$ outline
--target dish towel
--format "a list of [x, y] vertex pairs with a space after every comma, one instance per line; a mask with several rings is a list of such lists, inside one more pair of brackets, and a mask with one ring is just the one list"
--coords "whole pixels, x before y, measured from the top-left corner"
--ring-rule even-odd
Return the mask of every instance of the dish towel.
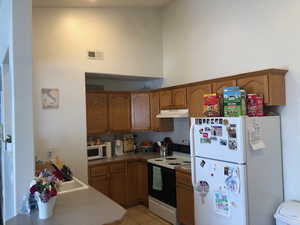
[[153, 181], [152, 188], [157, 191], [162, 191], [163, 189], [162, 175], [161, 168], [159, 167], [153, 166]]

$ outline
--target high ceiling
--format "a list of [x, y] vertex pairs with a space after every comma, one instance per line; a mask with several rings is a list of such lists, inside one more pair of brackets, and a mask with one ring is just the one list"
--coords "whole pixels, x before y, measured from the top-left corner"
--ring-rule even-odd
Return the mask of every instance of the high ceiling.
[[174, 0], [33, 0], [33, 7], [151, 7], [158, 8], [163, 7], [169, 3]]

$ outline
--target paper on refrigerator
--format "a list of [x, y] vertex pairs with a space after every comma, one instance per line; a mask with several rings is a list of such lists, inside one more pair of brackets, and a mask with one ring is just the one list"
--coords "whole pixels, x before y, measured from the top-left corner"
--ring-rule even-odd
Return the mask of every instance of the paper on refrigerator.
[[249, 142], [251, 147], [254, 151], [261, 150], [265, 149], [266, 147], [266, 146], [263, 139], [261, 125], [254, 117], [250, 123], [249, 122], [248, 130], [248, 134]]
[[215, 213], [219, 215], [229, 217], [230, 215], [230, 207], [229, 202], [228, 191], [227, 190], [223, 190], [219, 189], [221, 190], [216, 190], [214, 193], [214, 199]]

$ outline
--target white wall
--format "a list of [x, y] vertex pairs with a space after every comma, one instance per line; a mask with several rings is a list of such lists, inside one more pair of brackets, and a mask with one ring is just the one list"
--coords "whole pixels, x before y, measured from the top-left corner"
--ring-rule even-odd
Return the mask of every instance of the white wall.
[[[162, 73], [162, 49], [161, 18], [158, 10], [150, 9], [111, 8], [101, 9], [75, 9], [70, 8], [56, 9], [49, 9], [35, 8], [33, 15], [33, 58], [34, 82], [35, 142], [38, 157], [44, 159], [49, 149], [55, 149], [56, 153], [69, 165], [76, 175], [87, 182], [86, 137], [85, 92], [85, 72], [127, 75], [153, 76], [160, 77]], [[40, 98], [41, 88], [60, 88], [60, 109], [48, 110], [42, 110]], [[104, 61], [87, 61], [86, 52], [90, 48], [99, 50], [104, 52]]]
[[12, 121], [10, 121], [12, 124], [12, 157], [11, 157], [13, 168], [9, 168], [11, 175], [11, 179], [6, 178], [6, 182], [10, 182], [14, 195], [10, 201], [14, 212], [6, 212], [6, 219], [16, 215], [24, 195], [27, 191], [34, 174], [34, 162], [33, 158], [34, 152], [33, 140], [32, 83], [32, 51], [31, 44], [32, 4], [32, 0], [26, 0], [21, 1], [17, 0], [2, 0], [0, 8], [0, 60], [2, 61], [4, 55], [7, 49], [9, 50], [9, 71], [12, 81]]
[[9, 45], [9, 39], [10, 31], [9, 33], [10, 19], [10, 1], [8, 0], [3, 0], [1, 1], [0, 2], [0, 60], [2, 60], [4, 58], [6, 51]]
[[163, 31], [164, 67], [165, 85], [171, 85], [213, 78], [222, 76], [274, 67], [279, 68], [288, 68], [289, 72], [286, 77], [287, 106], [281, 108], [282, 122], [284, 167], [285, 194], [287, 199], [300, 199], [300, 168], [299, 163], [300, 153], [299, 149], [300, 143], [299, 129], [300, 125], [300, 101], [298, 97], [300, 86], [300, 30], [299, 26], [300, 16], [300, 2], [296, 0], [283, 1], [271, 0], [261, 1], [257, 0], [251, 1], [188, 0], [184, 1], [177, 0], [164, 11], [163, 20]]
[[32, 79], [32, 0], [12, 0], [12, 38], [10, 46], [11, 50], [11, 73], [13, 77], [13, 131], [15, 160], [15, 180], [16, 206], [16, 210], [19, 210], [23, 197], [27, 193], [29, 185], [34, 175], [34, 152], [33, 129], [33, 118]]
[[189, 120], [186, 118], [177, 118], [175, 119], [174, 120], [174, 130], [170, 132], [134, 132], [137, 136], [137, 142], [140, 143], [146, 140], [152, 141], [153, 142], [162, 141], [166, 137], [170, 137], [173, 143], [189, 145]]

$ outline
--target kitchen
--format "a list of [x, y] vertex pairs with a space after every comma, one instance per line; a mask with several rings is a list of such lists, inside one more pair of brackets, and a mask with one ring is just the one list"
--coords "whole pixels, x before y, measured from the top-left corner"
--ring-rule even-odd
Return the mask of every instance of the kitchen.
[[[194, 214], [194, 200], [197, 209], [201, 208], [200, 202], [204, 203], [204, 198], [208, 192], [208, 178], [202, 178], [199, 188], [197, 175], [191, 176], [192, 171], [201, 171], [201, 168], [191, 167], [191, 153], [189, 145], [185, 145], [184, 137], [189, 137], [191, 128], [191, 140], [200, 140], [204, 143], [208, 142], [212, 146], [211, 141], [220, 137], [221, 150], [218, 144], [211, 149], [207, 146], [204, 152], [197, 142], [191, 142], [194, 147], [192, 155], [204, 156], [200, 162], [196, 161], [192, 165], [211, 163], [208, 159], [218, 158], [225, 162], [238, 162], [236, 149], [242, 149], [243, 137], [239, 137], [237, 132], [242, 132], [242, 124], [247, 123], [251, 126], [251, 119], [236, 119], [232, 117], [246, 114], [240, 114], [236, 115], [233, 109], [228, 109], [225, 105], [233, 96], [230, 86], [237, 85], [247, 92], [247, 102], [256, 94], [264, 97], [260, 104], [261, 109], [252, 113], [251, 106], [247, 105], [248, 115], [258, 121], [264, 116], [268, 116], [259, 122], [260, 128], [264, 130], [264, 137], [265, 145], [270, 146], [268, 135], [272, 129], [279, 131], [278, 121], [270, 106], [285, 105], [284, 92], [285, 94], [284, 77], [287, 71], [275, 69], [269, 69], [210, 80], [164, 88], [136, 91], [90, 90], [87, 86], [87, 132], [92, 134], [89, 129], [100, 130], [99, 134], [88, 136], [90, 145], [103, 143], [104, 145], [89, 146], [91, 159], [89, 163], [89, 184], [125, 207], [142, 204], [148, 207], [151, 212], [172, 224], [184, 224], [188, 225], [195, 224], [210, 224], [209, 219], [203, 223], [205, 215]], [[267, 210], [267, 218], [262, 216], [256, 209], [251, 215], [251, 220], [265, 224], [272, 223], [273, 218], [270, 214], [282, 200], [282, 180], [276, 179], [272, 185], [278, 187], [277, 192], [273, 193], [273, 198], [271, 205], [263, 206], [262, 211]], [[272, 157], [274, 163], [267, 172], [271, 176], [281, 174], [281, 149], [275, 146], [281, 146], [280, 142], [273, 144], [271, 155], [248, 155], [250, 175], [251, 157], [255, 160], [265, 160]], [[211, 97], [224, 96], [224, 103], [219, 107], [219, 99], [216, 104], [211, 106], [213, 113], [209, 114], [205, 111], [206, 101], [205, 95]], [[195, 131], [199, 125], [204, 126], [205, 130], [211, 127], [217, 129], [210, 134], [216, 137], [203, 138]], [[182, 142], [173, 143], [169, 137], [162, 139], [164, 135], [172, 134], [172, 129], [174, 133], [182, 133]], [[242, 176], [244, 169], [237, 168], [239, 178], [238, 185], [239, 193], [243, 194], [241, 179], [247, 179]], [[246, 224], [245, 220], [238, 222], [232, 214], [232, 220], [228, 220], [226, 224], [236, 223]], [[229, 126], [229, 140], [220, 128]], [[234, 164], [222, 166], [231, 171], [225, 174], [234, 173]], [[202, 190], [206, 192], [200, 201], [197, 192]], [[161, 124], [169, 124], [167, 131], [161, 128]], [[251, 147], [256, 150], [266, 149], [260, 146]], [[223, 112], [226, 117], [219, 117], [222, 111], [220, 107], [224, 107]], [[94, 152], [98, 152], [98, 160], [94, 160]], [[231, 97], [226, 101], [226, 89]], [[224, 224], [220, 219], [212, 223]], [[123, 135], [116, 132], [125, 132], [124, 138], [119, 138]], [[279, 137], [280, 133], [274, 133], [273, 136]], [[119, 189], [123, 184], [126, 184], [125, 188]], [[257, 161], [256, 166], [263, 168]], [[116, 149], [112, 152], [112, 143]], [[157, 135], [153, 135], [153, 131], [157, 131]], [[132, 145], [128, 148], [128, 140]], [[262, 179], [255, 175], [256, 180]], [[111, 157], [114, 151], [116, 157]], [[236, 192], [236, 186], [231, 188]], [[237, 199], [235, 204], [241, 204]], [[240, 212], [233, 212], [237, 216]], [[101, 84], [101, 80], [95, 83]], [[265, 105], [263, 112], [261, 107]], [[214, 150], [216, 155], [211, 154]], [[241, 159], [242, 164], [246, 162]], [[275, 119], [271, 119], [273, 114]], [[216, 173], [216, 168], [212, 175]], [[256, 221], [258, 217], [261, 221]]]
[[[151, 212], [164, 219], [161, 223], [178, 221], [183, 224], [198, 224], [193, 215], [194, 188], [195, 182], [192, 177], [190, 166], [193, 162], [184, 147], [174, 153], [177, 158], [186, 157], [182, 162], [184, 166], [170, 165], [179, 163], [171, 155], [169, 160], [154, 160], [161, 157], [159, 149], [154, 153], [144, 152], [155, 144], [156, 149], [159, 141], [163, 141], [165, 137], [170, 137], [172, 141], [180, 146], [190, 146], [190, 128], [201, 122], [189, 119], [203, 116], [204, 95], [214, 93], [222, 94], [225, 87], [239, 86], [248, 93], [264, 95], [265, 115], [277, 115], [285, 112], [290, 105], [286, 105], [286, 95], [290, 96], [290, 89], [285, 89], [284, 79], [290, 80], [286, 85], [291, 85], [290, 76], [285, 76], [287, 64], [281, 65], [282, 59], [264, 66], [259, 66], [261, 62], [233, 63], [218, 63], [209, 70], [206, 66], [215, 59], [199, 57], [199, 61], [189, 55], [190, 60], [185, 60], [185, 55], [177, 48], [188, 49], [192, 48], [181, 44], [185, 37], [174, 35], [176, 17], [174, 13], [179, 3], [166, 5], [162, 26], [160, 8], [116, 8], [96, 7], [88, 8], [77, 6], [35, 4], [33, 11], [33, 83], [36, 156], [38, 160], [45, 160], [53, 155], [58, 155], [84, 183], [89, 184], [124, 207], [139, 205], [149, 206]], [[176, 192], [176, 203], [174, 208], [174, 200], [164, 206], [162, 197], [158, 205], [156, 199], [161, 198], [151, 191], [153, 179], [148, 170], [148, 163], [159, 166], [165, 162], [165, 168], [171, 169], [173, 176], [172, 186], [177, 188], [172, 192], [173, 200]], [[41, 88], [56, 88], [60, 90], [59, 108], [43, 110], [41, 100]], [[111, 158], [88, 160], [87, 149], [99, 144], [108, 157], [118, 152], [119, 156]], [[89, 84], [90, 80], [101, 79], [100, 85]], [[202, 182], [202, 195], [206, 195], [207, 185]], [[194, 67], [188, 67], [199, 63], [201, 70], [196, 72]], [[95, 107], [90, 112], [87, 107], [89, 100]], [[196, 200], [198, 202], [207, 202], [205, 197]], [[188, 42], [193, 42], [194, 38], [190, 37]], [[162, 189], [158, 183], [155, 189]], [[171, 209], [163, 213], [163, 208]], [[273, 67], [286, 69], [267, 69]], [[193, 147], [189, 148], [193, 156]], [[92, 103], [97, 97], [96, 105]], [[204, 143], [209, 141], [205, 136]], [[142, 149], [141, 153], [133, 153]], [[232, 147], [236, 142], [230, 142]], [[190, 26], [183, 26], [186, 30]], [[86, 28], [84, 33], [82, 27]]]

